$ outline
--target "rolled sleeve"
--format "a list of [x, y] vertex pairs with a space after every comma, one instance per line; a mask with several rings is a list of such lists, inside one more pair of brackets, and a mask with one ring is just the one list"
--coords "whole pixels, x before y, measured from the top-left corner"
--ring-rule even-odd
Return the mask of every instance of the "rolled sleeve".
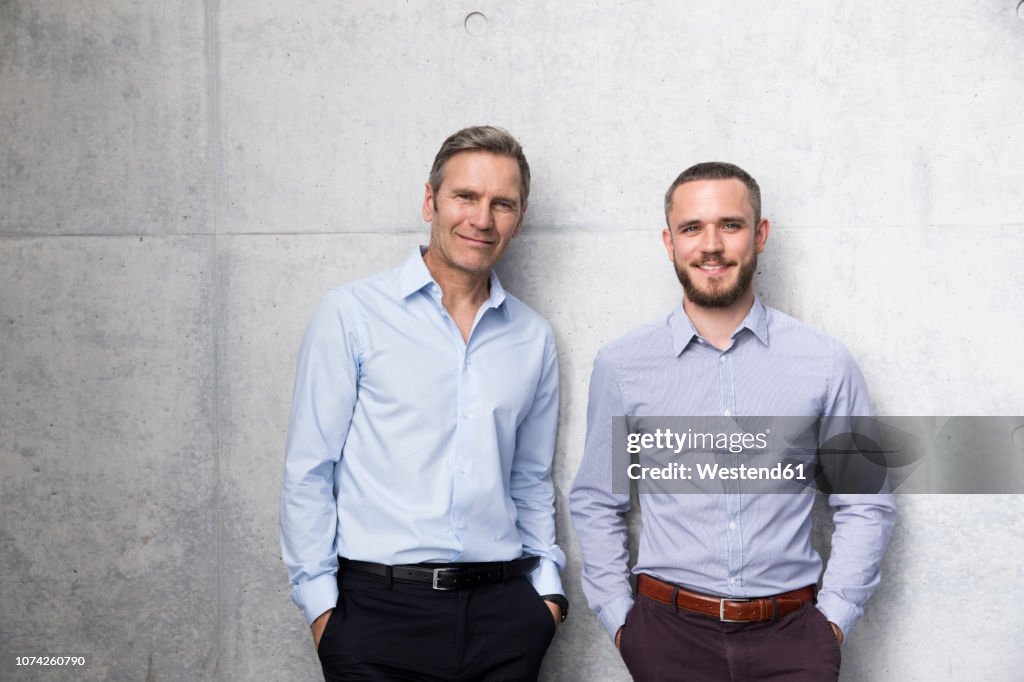
[[627, 530], [624, 515], [631, 507], [630, 495], [612, 492], [612, 418], [627, 414], [611, 360], [603, 351], [596, 357], [590, 384], [586, 439], [582, 461], [570, 494], [570, 507], [574, 524], [580, 544], [583, 562], [582, 585], [590, 608], [595, 612], [612, 639], [624, 620], [633, 603], [628, 567]]
[[598, 614], [599, 620], [613, 642], [618, 631], [624, 624], [628, 614], [635, 602], [632, 596], [626, 597], [619, 597], [604, 605]]
[[337, 565], [335, 562], [334, 573], [325, 572], [312, 579], [308, 580], [293, 588], [291, 595], [291, 599], [303, 612], [307, 625], [311, 625], [316, 618], [328, 610], [336, 607], [339, 595], [336, 575]]
[[[832, 550], [822, 582], [817, 605], [830, 621], [839, 626], [846, 636], [863, 614], [864, 607], [880, 581], [880, 566], [895, 522], [896, 510], [887, 480], [883, 478], [878, 494], [833, 494], [829, 496], [829, 505], [835, 509], [833, 520], [835, 527], [832, 537]], [[852, 356], [842, 345], [835, 341], [831, 388], [824, 415], [835, 425], [842, 424], [844, 417], [870, 416], [872, 412], [864, 379]]]
[[545, 346], [543, 368], [531, 408], [517, 429], [515, 450], [510, 473], [510, 496], [517, 510], [517, 525], [525, 554], [541, 556], [541, 563], [528, 577], [540, 595], [563, 593], [559, 572], [565, 565], [565, 555], [556, 543], [555, 496], [552, 474], [552, 464], [557, 428], [559, 393], [557, 360], [552, 333], [548, 327]]
[[556, 561], [546, 558], [542, 558], [537, 568], [528, 575], [529, 580], [539, 595], [564, 594], [560, 576], [560, 566]]
[[290, 597], [300, 608], [309, 622], [336, 604], [338, 593], [336, 584], [337, 562], [337, 502], [334, 490], [335, 467], [340, 459], [355, 402], [357, 375], [357, 343], [342, 313], [341, 293], [333, 290], [324, 298], [308, 326], [299, 354], [287, 441], [280, 510], [280, 535], [282, 555], [293, 589]]

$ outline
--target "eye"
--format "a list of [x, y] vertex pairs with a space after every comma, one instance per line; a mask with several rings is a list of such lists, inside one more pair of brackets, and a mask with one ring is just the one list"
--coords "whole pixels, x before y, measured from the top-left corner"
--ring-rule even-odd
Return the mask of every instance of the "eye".
[[500, 200], [495, 202], [495, 206], [498, 210], [505, 211], [514, 211], [515, 207], [512, 203], [507, 201]]
[[724, 225], [724, 229], [731, 231], [735, 231], [742, 228], [742, 224], [735, 222], [729, 222]]
[[700, 229], [698, 225], [685, 225], [680, 228], [679, 230], [680, 234], [695, 233]]

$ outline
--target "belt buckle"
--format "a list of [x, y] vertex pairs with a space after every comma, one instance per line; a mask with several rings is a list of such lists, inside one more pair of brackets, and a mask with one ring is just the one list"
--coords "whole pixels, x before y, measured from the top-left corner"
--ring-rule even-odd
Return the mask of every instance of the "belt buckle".
[[735, 623], [745, 623], [750, 621], [744, 620], [727, 619], [724, 614], [725, 601], [738, 602], [748, 602], [752, 600], [748, 598], [731, 598], [729, 599], [720, 599], [720, 607], [719, 612], [720, 622]]
[[443, 586], [439, 584], [439, 580], [442, 575], [457, 573], [458, 569], [447, 567], [443, 568], [437, 568], [432, 570], [433, 577], [432, 580], [432, 589], [442, 591], [450, 591], [458, 589], [454, 586]]

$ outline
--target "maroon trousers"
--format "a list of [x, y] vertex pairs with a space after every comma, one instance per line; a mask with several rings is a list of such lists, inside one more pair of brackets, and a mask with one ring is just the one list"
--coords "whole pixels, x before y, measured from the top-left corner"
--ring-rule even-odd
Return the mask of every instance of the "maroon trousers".
[[838, 680], [841, 656], [839, 644], [825, 616], [810, 602], [797, 611], [774, 622], [726, 623], [712, 617], [673, 607], [640, 595], [628, 616], [620, 640], [621, 654], [634, 680], [641, 682], [744, 682], [749, 680], [787, 682], [834, 682]]

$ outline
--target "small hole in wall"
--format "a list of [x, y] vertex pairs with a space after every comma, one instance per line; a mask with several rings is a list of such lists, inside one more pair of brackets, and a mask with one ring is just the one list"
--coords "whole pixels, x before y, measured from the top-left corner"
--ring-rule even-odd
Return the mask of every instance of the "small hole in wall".
[[487, 29], [487, 19], [485, 15], [479, 12], [472, 12], [466, 16], [464, 23], [464, 27], [469, 34], [476, 36], [483, 35]]

